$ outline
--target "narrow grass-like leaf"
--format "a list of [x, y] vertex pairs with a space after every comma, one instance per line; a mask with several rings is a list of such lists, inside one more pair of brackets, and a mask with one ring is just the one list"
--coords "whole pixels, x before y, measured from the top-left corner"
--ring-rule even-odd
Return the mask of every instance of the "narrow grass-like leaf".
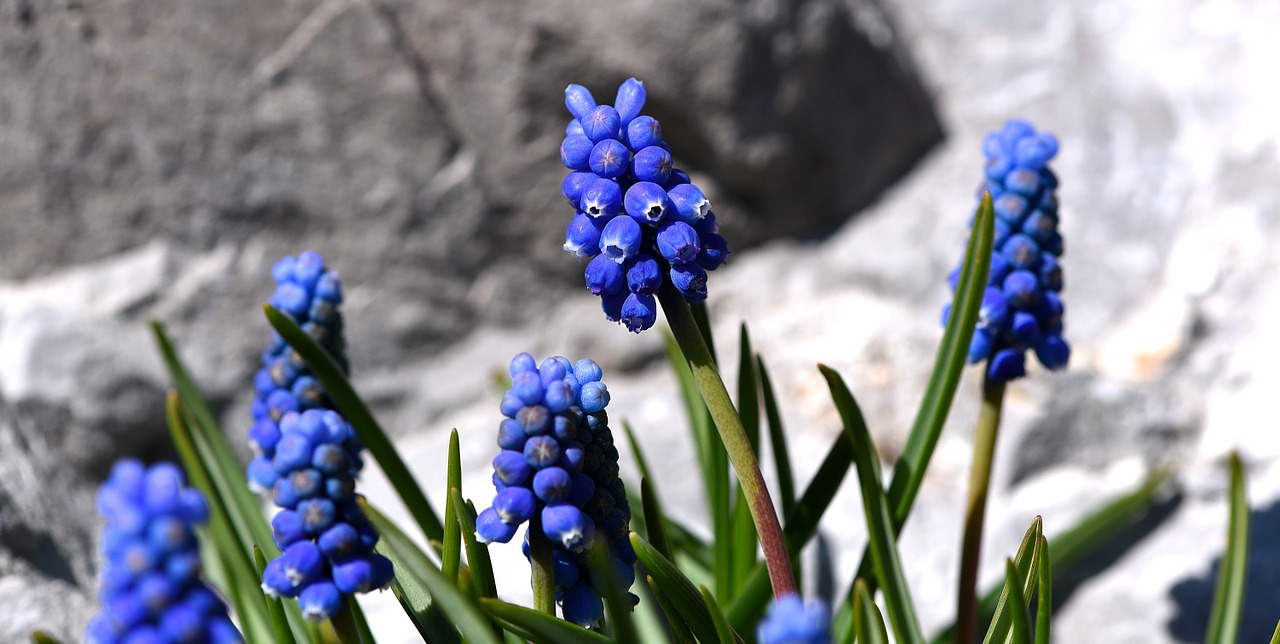
[[1244, 473], [1238, 454], [1233, 452], [1229, 458], [1230, 478], [1230, 489], [1229, 526], [1226, 537], [1226, 544], [1216, 585], [1206, 644], [1221, 644], [1237, 642], [1241, 622], [1247, 573], [1250, 530], [1250, 514], [1246, 498]]
[[839, 374], [825, 365], [818, 366], [827, 381], [835, 404], [844, 425], [844, 431], [853, 445], [854, 459], [858, 475], [875, 572], [883, 588], [890, 620], [896, 640], [901, 643], [924, 642], [896, 545], [896, 538], [884, 491], [876, 450], [859, 407]]
[[251, 557], [250, 544], [257, 543], [269, 558], [277, 556], [279, 551], [274, 542], [270, 528], [262, 512], [260, 502], [247, 487], [243, 466], [235, 456], [212, 411], [207, 404], [160, 323], [152, 320], [151, 327], [155, 341], [172, 379], [183, 411], [191, 417], [190, 426], [195, 450], [208, 465], [211, 486], [223, 499], [230, 527], [237, 538], [236, 542], [244, 548], [246, 558]]
[[[1003, 638], [993, 640], [989, 631], [987, 640], [1007, 644], [1030, 644], [1031, 637], [1026, 597], [1023, 591], [1020, 573], [1012, 560], [1006, 557], [1006, 579], [1004, 588], [1010, 601], [1006, 604], [1008, 619], [1008, 629]], [[992, 624], [991, 628], [996, 630], [997, 624]]]
[[653, 547], [666, 558], [673, 559], [670, 543], [666, 530], [664, 516], [658, 502], [648, 478], [642, 478], [641, 485], [642, 508], [648, 540]]
[[[461, 644], [461, 638], [450, 622], [436, 606], [430, 602], [430, 597], [424, 588], [412, 583], [405, 585], [397, 578], [390, 584], [393, 594], [425, 642], [445, 644]], [[382, 554], [387, 555], [387, 549], [379, 549]]]
[[784, 427], [769, 373], [761, 355], [757, 359], [757, 368], [760, 381], [761, 397], [765, 412], [778, 482], [778, 495], [783, 517], [789, 517], [795, 505], [795, 484]]
[[646, 574], [645, 581], [647, 586], [650, 590], [650, 594], [657, 600], [672, 631], [673, 640], [682, 644], [691, 644], [697, 641], [679, 612], [675, 609], [667, 595], [660, 590], [652, 576]]
[[614, 640], [553, 616], [525, 607], [490, 598], [479, 599], [479, 607], [487, 615], [501, 624], [507, 629], [530, 641], [543, 643], [570, 644], [608, 644]]
[[[274, 641], [280, 644], [294, 644], [296, 641], [285, 613], [281, 599], [268, 597], [264, 595], [274, 634]], [[253, 548], [256, 572], [260, 579], [267, 562], [267, 560], [260, 547], [255, 544]]]
[[1277, 626], [1270, 641], [1270, 644], [1280, 644], [1280, 621], [1278, 621]]
[[598, 540], [595, 546], [586, 551], [587, 558], [593, 580], [601, 580], [603, 584], [595, 584], [601, 592], [607, 611], [609, 632], [616, 644], [640, 644], [641, 641], [633, 621], [632, 608], [627, 592], [621, 585], [610, 563], [613, 556], [605, 540]]
[[[446, 514], [444, 523], [442, 551], [442, 573], [456, 584], [462, 546], [460, 523], [452, 518], [456, 512], [452, 495], [447, 493], [445, 508]], [[448, 451], [447, 490], [461, 489], [461, 471], [458, 431], [454, 428], [451, 432]]]
[[[1038, 569], [1042, 559], [1040, 545], [1043, 540], [1041, 517], [1037, 516], [1025, 533], [1015, 557], [1012, 559], [1019, 595], [1012, 595], [1007, 584], [1002, 585], [998, 601], [988, 629], [983, 640], [983, 644], [995, 644], [1008, 642], [1015, 625], [1016, 614], [1020, 605], [1024, 620], [1026, 615], [1026, 604], [1025, 597], [1031, 593], [1038, 580]], [[1021, 603], [1017, 603], [1018, 596], [1022, 598]]]
[[[699, 457], [703, 479], [704, 489], [711, 518], [713, 543], [724, 544], [731, 543], [732, 529], [730, 510], [728, 460], [692, 372], [679, 346], [673, 337], [667, 336], [666, 343], [668, 358], [677, 376]], [[710, 550], [715, 593], [727, 592], [732, 586], [732, 557], [728, 548], [715, 548]], [[709, 328], [705, 326], [705, 309], [698, 325], [706, 341], [710, 342]], [[695, 311], [694, 318], [698, 320], [697, 307], [693, 307]], [[708, 349], [714, 353], [713, 345], [708, 344]]]
[[705, 585], [698, 588], [701, 593], [704, 604], [708, 611], [711, 617], [716, 630], [717, 640], [718, 644], [734, 644], [734, 634], [723, 614], [711, 593]]
[[[730, 588], [721, 597], [727, 602], [736, 594], [741, 584], [745, 583], [757, 561], [757, 534], [744, 491], [739, 484], [735, 488], [731, 530], [732, 538]], [[755, 371], [755, 357], [745, 322], [740, 325], [737, 407], [744, 431], [753, 452], [759, 454], [760, 426], [758, 383]]]
[[[847, 434], [842, 432], [836, 439], [799, 501], [787, 517], [784, 535], [788, 552], [799, 553], [816, 532], [820, 519], [834, 498], [852, 463], [853, 451], [852, 442]], [[751, 628], [760, 619], [771, 597], [769, 580], [764, 564], [756, 565], [751, 575], [727, 610], [726, 615], [732, 627], [739, 631]], [[852, 630], [846, 630], [843, 634], [848, 635]]]
[[61, 644], [60, 640], [57, 639], [46, 631], [38, 630], [31, 633], [31, 641], [35, 644]]
[[481, 597], [497, 597], [496, 584], [488, 556], [482, 556], [481, 551], [486, 549], [484, 545], [479, 543], [475, 536], [475, 518], [469, 506], [462, 500], [461, 493], [457, 488], [452, 488], [449, 493], [455, 509], [456, 520], [461, 526], [462, 543], [467, 553], [468, 563], [477, 591]]
[[633, 531], [630, 536], [631, 542], [639, 560], [649, 572], [655, 583], [655, 592], [666, 596], [673, 608], [699, 641], [704, 642], [712, 642], [717, 640], [715, 627], [711, 617], [702, 602], [700, 593], [672, 562], [664, 557], [647, 542]]
[[844, 641], [848, 643], [853, 642], [855, 633], [858, 644], [888, 644], [889, 638], [884, 619], [869, 592], [865, 580], [859, 579], [855, 581], [852, 606], [853, 624], [850, 634]]
[[[886, 494], [893, 520], [895, 536], [900, 532], [910, 512], [953, 401], [967, 358], [967, 353], [987, 283], [994, 239], [994, 213], [990, 195], [984, 195], [975, 214], [952, 306], [926, 390], [901, 455], [895, 465], [893, 475]], [[869, 550], [864, 550], [856, 576], [866, 579], [872, 595], [877, 585], [873, 579]], [[835, 631], [839, 637], [851, 627], [850, 602], [846, 601], [835, 618]]]
[[438, 606], [466, 640], [478, 644], [497, 644], [501, 641], [494, 633], [493, 626], [472, 601], [467, 598], [430, 560], [397, 526], [362, 499], [358, 504], [379, 532], [381, 537], [376, 547], [377, 551], [392, 560], [396, 573], [396, 578], [403, 588], [412, 588], [429, 596], [433, 606]]
[[262, 599], [255, 567], [248, 552], [238, 542], [228, 517], [227, 507], [211, 483], [207, 466], [197, 452], [193, 435], [183, 416], [179, 395], [171, 389], [166, 398], [165, 412], [171, 436], [189, 482], [204, 495], [210, 514], [207, 529], [213, 537], [213, 552], [226, 580], [225, 591], [234, 606], [246, 639], [267, 636], [270, 630], [266, 604]]
[[325, 389], [343, 416], [352, 426], [371, 455], [375, 458], [406, 507], [429, 541], [443, 541], [443, 525], [416, 481], [387, 436], [326, 350], [285, 314], [268, 305], [264, 305], [265, 314], [271, 325], [306, 362]]
[[1039, 545], [1041, 552], [1041, 558], [1038, 577], [1038, 597], [1035, 630], [1035, 644], [1050, 644], [1052, 603], [1052, 593], [1051, 558], [1047, 539], [1042, 534], [1039, 539]]

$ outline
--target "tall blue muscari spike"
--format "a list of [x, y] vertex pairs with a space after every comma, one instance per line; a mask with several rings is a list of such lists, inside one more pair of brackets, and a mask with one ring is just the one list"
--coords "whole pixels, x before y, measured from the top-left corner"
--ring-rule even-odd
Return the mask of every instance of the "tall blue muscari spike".
[[200, 491], [186, 486], [182, 471], [170, 463], [158, 463], [149, 468], [135, 459], [118, 460], [98, 494], [98, 508], [105, 520], [101, 543], [105, 559], [99, 596], [101, 611], [89, 624], [84, 639], [91, 644], [111, 644], [132, 641], [196, 641], [227, 644], [244, 640], [229, 619], [226, 605], [203, 583], [195, 526], [208, 520], [208, 510]]
[[477, 516], [476, 535], [481, 542], [509, 542], [517, 534], [517, 528], [537, 512], [545, 535], [553, 543], [559, 599], [565, 619], [588, 628], [599, 623], [600, 590], [591, 576], [584, 551], [602, 539], [613, 553], [620, 578], [629, 586], [634, 577], [635, 556], [627, 538], [631, 514], [624, 485], [618, 475], [618, 457], [605, 410], [610, 398], [599, 365], [586, 357], [574, 363], [556, 355], [537, 365], [529, 354], [520, 354], [511, 361], [512, 387], [504, 396], [498, 436], [499, 454], [494, 460], [496, 496], [491, 506]]
[[1058, 151], [1058, 139], [1023, 120], [1010, 120], [1000, 131], [989, 134], [984, 141], [985, 171], [978, 193], [991, 192], [998, 228], [988, 283], [974, 336], [969, 347], [969, 362], [987, 361], [987, 373], [992, 379], [1006, 381], [1026, 375], [1026, 350], [1033, 350], [1042, 365], [1050, 369], [1062, 369], [1069, 360], [1070, 348], [1062, 336], [1062, 271], [1058, 260], [1062, 252], [1062, 239], [1058, 229], [1057, 178], [1047, 165]]
[[[586, 283], [595, 295], [600, 296], [606, 317], [638, 333], [649, 328], [657, 321], [653, 296], [664, 283], [672, 283], [687, 301], [695, 303], [706, 299], [706, 272], [722, 266], [730, 251], [718, 232], [706, 196], [690, 182], [688, 174], [672, 166], [672, 158], [657, 120], [640, 113], [648, 96], [643, 83], [632, 77], [620, 86], [613, 106], [597, 104], [589, 91], [580, 85], [570, 85], [565, 93], [566, 106], [573, 117], [561, 147], [561, 162], [572, 171], [562, 184], [562, 192], [578, 214], [566, 232], [565, 250], [586, 261], [602, 253], [616, 263], [628, 262], [634, 257], [650, 257], [658, 263], [656, 274], [646, 266], [645, 279], [628, 279], [623, 290], [601, 288], [601, 267], [588, 265]], [[1036, 159], [1045, 152], [1039, 148], [1025, 151], [1018, 159]], [[595, 230], [588, 227], [582, 213], [594, 220]], [[599, 243], [596, 249], [589, 245], [593, 238]]]

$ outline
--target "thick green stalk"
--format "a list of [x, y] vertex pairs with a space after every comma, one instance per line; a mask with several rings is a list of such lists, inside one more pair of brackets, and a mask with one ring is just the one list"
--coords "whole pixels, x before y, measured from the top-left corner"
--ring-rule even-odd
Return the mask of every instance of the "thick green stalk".
[[534, 597], [534, 609], [552, 616], [556, 616], [555, 599], [555, 584], [552, 551], [552, 543], [542, 531], [540, 512], [535, 512], [530, 522], [528, 533], [530, 544], [532, 575], [532, 585]]
[[973, 642], [977, 632], [978, 607], [976, 586], [986, 506], [1005, 387], [1004, 381], [995, 380], [984, 374], [982, 404], [977, 422], [962, 545], [957, 617], [954, 643]]
[[731, 463], [746, 496], [763, 552], [775, 596], [796, 592], [794, 577], [779, 520], [742, 423], [683, 296], [668, 281], [659, 291], [658, 298], [674, 337], [691, 369], [700, 392], [709, 409]]
[[344, 599], [338, 612], [331, 618], [330, 622], [339, 643], [344, 644], [373, 644], [364, 642], [354, 617], [352, 605], [355, 601], [354, 597], [349, 596]]

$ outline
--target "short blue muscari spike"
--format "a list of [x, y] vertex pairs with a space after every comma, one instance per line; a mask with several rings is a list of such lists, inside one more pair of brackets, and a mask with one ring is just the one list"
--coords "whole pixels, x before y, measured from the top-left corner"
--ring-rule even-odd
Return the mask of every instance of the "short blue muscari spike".
[[989, 134], [984, 140], [985, 170], [978, 193], [991, 192], [997, 231], [986, 292], [969, 350], [970, 362], [986, 362], [987, 376], [1005, 382], [1026, 374], [1026, 352], [1031, 349], [1045, 368], [1062, 369], [1069, 360], [1070, 348], [1062, 336], [1061, 271], [1062, 238], [1058, 228], [1057, 178], [1047, 165], [1058, 151], [1058, 139], [1023, 120], [1010, 120], [1000, 131]]
[[[620, 85], [614, 105], [597, 104], [589, 91], [580, 85], [570, 85], [565, 94], [566, 105], [572, 117], [561, 146], [561, 162], [572, 171], [562, 182], [562, 192], [576, 213], [566, 232], [565, 250], [585, 261], [603, 255], [620, 264], [637, 257], [648, 257], [658, 265], [656, 271], [646, 264], [642, 273], [631, 274], [632, 262], [624, 266], [627, 278], [622, 290], [602, 287], [604, 275], [599, 266], [588, 264], [586, 286], [600, 298], [605, 317], [637, 333], [652, 327], [657, 320], [654, 296], [664, 284], [670, 284], [692, 304], [707, 298], [706, 273], [724, 265], [730, 250], [715, 224], [709, 201], [686, 173], [674, 167], [669, 145], [664, 140], [660, 123], [642, 112], [647, 96], [643, 83], [633, 78]], [[1045, 154], [1044, 147], [1024, 151], [1018, 159], [1029, 164]], [[596, 221], [596, 229], [587, 228], [582, 213]], [[673, 230], [673, 222], [682, 224]]]
[[101, 610], [88, 625], [84, 639], [91, 644], [112, 644], [129, 641], [197, 641], [225, 644], [244, 641], [228, 617], [227, 606], [203, 583], [195, 526], [206, 522], [209, 512], [200, 491], [187, 487], [182, 470], [170, 463], [158, 463], [149, 467], [134, 459], [118, 460], [98, 494], [98, 508], [105, 520], [101, 543], [105, 559], [99, 595]]

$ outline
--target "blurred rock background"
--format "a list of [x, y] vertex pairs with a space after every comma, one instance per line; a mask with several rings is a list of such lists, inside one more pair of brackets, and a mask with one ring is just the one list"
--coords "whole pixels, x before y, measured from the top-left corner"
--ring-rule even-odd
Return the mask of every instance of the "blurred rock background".
[[[615, 417], [630, 419], [652, 451], [681, 443], [685, 432], [657, 332], [635, 337], [603, 320], [594, 298], [580, 292], [579, 264], [558, 249], [570, 213], [558, 193], [563, 86], [583, 82], [605, 101], [628, 75], [643, 79], [678, 160], [711, 195], [736, 254], [709, 284], [723, 360], [732, 361], [738, 324], [744, 319], [773, 371], [803, 483], [839, 429], [815, 361], [838, 367], [860, 399], [887, 464], [900, 449], [933, 358], [946, 273], [959, 257], [979, 172], [981, 136], [1020, 115], [1059, 135], [1071, 369], [1063, 374], [1035, 373], [1009, 390], [983, 569], [990, 580], [1033, 516], [1042, 514], [1050, 536], [1162, 465], [1177, 468], [1175, 493], [1113, 547], [1061, 578], [1056, 626], [1061, 642], [1197, 642], [1203, 634], [1226, 523], [1224, 454], [1238, 447], [1249, 467], [1255, 528], [1244, 641], [1265, 640], [1279, 615], [1280, 550], [1266, 537], [1280, 521], [1280, 432], [1273, 412], [1280, 317], [1280, 193], [1272, 187], [1280, 171], [1280, 93], [1273, 81], [1280, 7], [1261, 2], [1216, 0], [1137, 4], [833, 0], [590, 4], [577, 2], [432, 4], [407, 0], [10, 1], [0, 7], [0, 459], [0, 636], [11, 641], [40, 625], [73, 641], [92, 612], [96, 565], [93, 487], [118, 455], [168, 456], [161, 407], [166, 380], [144, 323], [164, 320], [236, 443], [248, 416], [249, 380], [266, 327], [256, 307], [270, 294], [269, 264], [283, 254], [316, 248], [344, 275], [354, 378], [434, 495], [443, 485], [443, 447], [449, 427], [462, 431], [468, 497], [484, 500], [497, 397], [490, 377], [515, 353], [591, 355], [604, 365]], [[949, 622], [977, 375], [969, 372], [901, 547], [927, 628]], [[840, 593], [862, 542], [857, 496], [845, 491], [823, 529]], [[658, 484], [679, 515], [697, 525], [701, 498], [672, 479]], [[390, 596], [367, 602], [388, 641], [401, 641]], [[691, 446], [663, 460], [673, 474], [691, 465]], [[528, 587], [517, 575], [502, 582], [514, 598]], [[375, 500], [387, 487], [373, 471], [367, 491]]]

